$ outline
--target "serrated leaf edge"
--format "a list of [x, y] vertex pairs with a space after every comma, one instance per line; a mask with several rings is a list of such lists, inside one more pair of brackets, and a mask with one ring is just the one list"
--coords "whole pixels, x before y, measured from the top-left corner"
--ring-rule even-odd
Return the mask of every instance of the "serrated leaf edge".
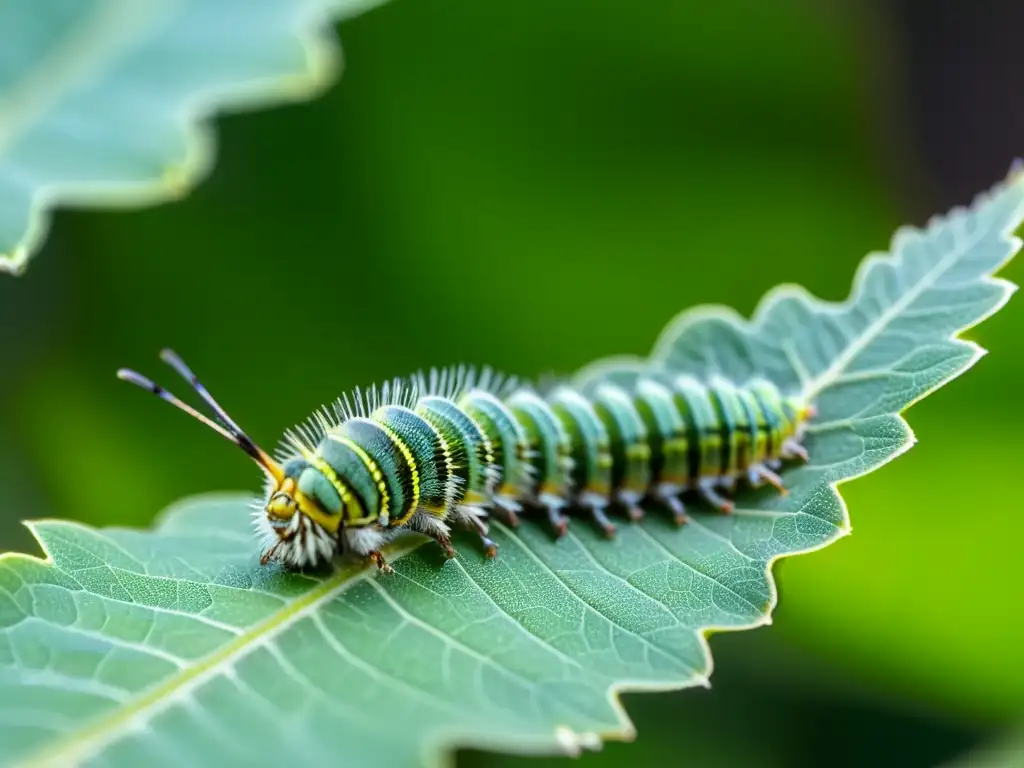
[[[670, 321], [659, 335], [647, 357], [632, 355], [608, 356], [581, 368], [572, 379], [579, 385], [611, 368], [634, 368], [639, 372], [653, 359], [657, 359], [670, 340], [677, 337], [689, 326], [710, 320], [718, 320], [734, 327], [745, 335], [765, 324], [774, 305], [784, 300], [795, 299], [811, 304], [819, 311], [839, 313], [856, 304], [863, 292], [867, 275], [876, 262], [900, 260], [900, 243], [905, 237], [922, 232], [921, 228], [905, 225], [898, 228], [891, 238], [889, 252], [871, 252], [862, 259], [855, 273], [850, 294], [842, 301], [830, 302], [814, 296], [804, 287], [793, 283], [776, 285], [762, 296], [749, 320], [732, 307], [720, 304], [701, 305], [683, 310]], [[1006, 257], [980, 282], [1000, 287], [1003, 293], [1001, 300], [971, 323], [957, 329], [946, 339], [960, 342], [972, 351], [971, 358], [958, 370], [944, 377], [914, 398], [895, 415], [907, 438], [884, 461], [828, 485], [841, 505], [844, 524], [833, 537], [812, 548], [778, 555], [768, 560], [766, 570], [770, 598], [765, 622], [724, 628], [707, 627], [700, 630], [708, 662], [707, 674], [710, 679], [713, 669], [713, 661], [707, 641], [708, 636], [717, 631], [746, 631], [771, 622], [771, 615], [777, 606], [779, 595], [772, 569], [778, 560], [813, 553], [852, 533], [849, 511], [839, 486], [874, 472], [902, 456], [916, 444], [917, 440], [912, 427], [903, 415], [919, 402], [970, 370], [988, 351], [975, 342], [962, 338], [961, 334], [979, 325], [1002, 309], [1017, 291], [1019, 286], [995, 275], [1017, 256], [1023, 241], [1015, 235], [1019, 225], [1004, 227], [1000, 234], [1011, 246]], [[930, 217], [924, 231], [940, 225], [952, 217], [978, 207], [1013, 185], [1024, 186], [1024, 170], [1013, 171], [1004, 183], [976, 196], [971, 206], [956, 206], [945, 214]], [[617, 698], [619, 694], [638, 690], [625, 685], [612, 686], [612, 694]], [[675, 690], [692, 686], [682, 685], [654, 690]], [[610, 734], [602, 734], [606, 739], [615, 738]]]

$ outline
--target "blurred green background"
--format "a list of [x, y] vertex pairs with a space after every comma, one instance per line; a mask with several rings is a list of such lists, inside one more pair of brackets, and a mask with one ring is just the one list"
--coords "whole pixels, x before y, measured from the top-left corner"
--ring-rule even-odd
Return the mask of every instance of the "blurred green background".
[[[487, 363], [528, 376], [571, 371], [599, 355], [647, 351], [663, 325], [682, 307], [720, 301], [749, 314], [760, 295], [778, 282], [799, 282], [826, 299], [841, 300], [864, 253], [885, 248], [895, 227], [959, 205], [1003, 176], [1014, 154], [1024, 154], [1024, 110], [1014, 76], [1024, 72], [1024, 53], [1013, 36], [1024, 15], [1008, 3], [761, 0], [603, 2], [599, 0], [398, 0], [339, 27], [347, 62], [341, 82], [310, 104], [218, 119], [219, 161], [212, 176], [183, 202], [137, 212], [61, 212], [44, 251], [22, 278], [0, 279], [0, 483], [0, 549], [36, 549], [18, 520], [52, 516], [144, 526], [169, 502], [197, 491], [259, 488], [253, 465], [192, 422], [113, 378], [123, 364], [172, 382], [155, 356], [165, 344], [179, 351], [241, 423], [264, 444], [345, 389], [434, 364]], [[910, 411], [920, 445], [877, 474], [845, 486], [855, 534], [822, 551], [777, 565], [782, 597], [772, 627], [711, 639], [716, 665], [712, 690], [625, 697], [640, 738], [582, 759], [592, 767], [658, 761], [676, 765], [939, 765], [969, 753], [1024, 718], [1024, 629], [1019, 572], [1024, 516], [1014, 479], [1021, 450], [1024, 304], [1019, 298], [969, 336], [993, 352], [977, 368]], [[568, 759], [525, 759], [464, 752], [459, 766], [569, 766]], [[1024, 282], [1024, 261], [1004, 273]]]

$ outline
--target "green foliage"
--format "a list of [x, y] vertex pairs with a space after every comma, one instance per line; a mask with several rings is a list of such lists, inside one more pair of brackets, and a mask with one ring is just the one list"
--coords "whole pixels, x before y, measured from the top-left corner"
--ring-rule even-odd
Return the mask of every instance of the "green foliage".
[[[955, 335], [1000, 309], [1014, 287], [992, 276], [1021, 246], [1010, 234], [1024, 219], [1024, 177], [1017, 176], [973, 207], [933, 221], [925, 231], [900, 230], [890, 255], [867, 258], [849, 302], [832, 306], [786, 286], [767, 296], [750, 325], [720, 307], [687, 311], [665, 331], [648, 364], [743, 378], [755, 370], [814, 396], [820, 413], [806, 442], [812, 461], [785, 474], [791, 494], [746, 493], [733, 517], [694, 512], [692, 523], [678, 531], [653, 510], [642, 524], [620, 526], [618, 540], [608, 543], [580, 522], [562, 542], [530, 523], [514, 534], [495, 525], [501, 556], [489, 562], [466, 540], [456, 561], [443, 562], [437, 550], [412, 534], [389, 552], [397, 572], [389, 577], [351, 563], [321, 577], [259, 567], [246, 498], [222, 495], [185, 501], [168, 512], [153, 533], [45, 520], [31, 525], [49, 560], [8, 553], [0, 563], [0, 757], [61, 765], [101, 754], [107, 764], [140, 764], [173, 754], [176, 762], [215, 765], [230, 760], [278, 764], [301, 752], [323, 760], [342, 753], [355, 764], [404, 766], [438, 762], [446, 746], [470, 744], [509, 751], [574, 753], [608, 738], [631, 738], [632, 730], [614, 695], [620, 690], [656, 690], [706, 684], [712, 670], [705, 635], [719, 629], [747, 629], [768, 623], [777, 598], [770, 568], [775, 559], [821, 548], [851, 530], [836, 485], [887, 463], [913, 443], [901, 411], [973, 365], [981, 349]], [[582, 371], [578, 379], [631, 376], [638, 360], [612, 359]]]
[[0, 6], [0, 27], [4, 32], [4, 55], [0, 59], [0, 271], [20, 273], [45, 236], [48, 207], [58, 204], [135, 206], [158, 203], [183, 196], [212, 166], [212, 138], [201, 121], [212, 109], [261, 107], [285, 101], [308, 99], [334, 80], [341, 59], [327, 21], [351, 17], [383, 0], [299, 0], [292, 2], [221, 0], [167, 0], [140, 3], [133, 0], [88, 0], [72, 3], [44, 0], [33, 3], [6, 3]]

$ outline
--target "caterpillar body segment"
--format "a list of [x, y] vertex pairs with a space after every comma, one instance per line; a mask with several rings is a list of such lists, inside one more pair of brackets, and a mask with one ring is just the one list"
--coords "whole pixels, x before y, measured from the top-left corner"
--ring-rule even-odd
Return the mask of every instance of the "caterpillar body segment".
[[402, 454], [408, 473], [410, 506], [397, 516], [388, 521], [390, 525], [403, 525], [418, 512], [443, 518], [448, 501], [449, 491], [450, 463], [446, 456], [447, 447], [440, 439], [434, 427], [410, 409], [401, 405], [385, 405], [374, 411], [371, 420], [379, 425], [389, 436], [398, 452]]
[[571, 491], [571, 473], [573, 468], [571, 439], [551, 405], [532, 389], [522, 388], [512, 393], [507, 400], [514, 416], [522, 425], [527, 437], [528, 474], [530, 479], [523, 497], [524, 502], [545, 511], [552, 527], [559, 537], [567, 532], [568, 520], [560, 511], [568, 505]]
[[639, 506], [649, 490], [651, 473], [647, 430], [632, 396], [625, 390], [612, 384], [602, 384], [597, 390], [594, 397], [595, 409], [599, 417], [608, 429], [611, 440], [612, 472], [612, 500], [634, 520], [639, 520], [643, 513]]
[[[570, 464], [567, 462], [571, 487], [568, 500], [571, 505], [587, 510], [596, 524], [602, 528], [609, 537], [613, 535], [615, 528], [604, 512], [611, 500], [613, 459], [611, 453], [611, 439], [608, 431], [592, 403], [575, 390], [565, 386], [559, 386], [549, 395], [548, 399], [568, 438]], [[564, 533], [565, 527], [558, 532]]]
[[518, 513], [522, 508], [520, 500], [527, 491], [531, 475], [529, 439], [524, 427], [507, 405], [493, 393], [484, 389], [476, 388], [468, 391], [460, 397], [458, 404], [479, 426], [490, 441], [492, 462], [489, 468], [493, 477], [493, 489], [491, 502], [507, 523], [515, 527], [519, 524]]
[[675, 402], [672, 390], [663, 384], [652, 379], [642, 379], [637, 382], [634, 395], [634, 402], [647, 431], [650, 460], [649, 498], [654, 502], [670, 511], [678, 524], [683, 524], [687, 520], [684, 506], [679, 496], [688, 489], [691, 473], [689, 428], [686, 420]]
[[254, 521], [263, 546], [261, 561], [297, 568], [320, 565], [344, 550], [372, 560], [384, 571], [391, 570], [379, 550], [402, 530], [415, 530], [433, 538], [452, 557], [452, 525], [475, 530], [489, 556], [498, 552], [487, 531], [492, 514], [514, 527], [527, 511], [545, 516], [555, 536], [565, 535], [570, 511], [587, 517], [610, 539], [615, 533], [611, 515], [638, 521], [647, 507], [661, 507], [681, 525], [688, 520], [683, 498], [689, 496], [726, 514], [734, 509], [729, 496], [743, 486], [773, 485], [785, 493], [779, 472], [787, 460], [808, 460], [802, 441], [805, 426], [815, 409], [797, 396], [785, 395], [764, 378], [738, 385], [718, 376], [702, 382], [691, 375], [652, 369], [623, 380], [599, 379], [582, 388], [559, 382], [544, 391], [465, 368], [436, 371], [345, 396], [287, 432], [274, 458], [265, 453], [231, 420], [176, 355], [166, 351], [162, 355], [184, 376], [215, 413], [210, 419], [135, 372], [122, 370], [118, 376], [157, 394], [240, 446], [268, 476], [265, 498], [255, 509]]

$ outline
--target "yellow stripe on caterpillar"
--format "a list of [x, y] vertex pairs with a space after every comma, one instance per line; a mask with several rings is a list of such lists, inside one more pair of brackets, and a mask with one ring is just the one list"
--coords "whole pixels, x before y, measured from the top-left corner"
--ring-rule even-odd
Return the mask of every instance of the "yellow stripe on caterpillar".
[[[345, 521], [346, 525], [358, 525], [372, 522], [377, 519], [367, 514], [360, 503], [355, 499], [346, 485], [342, 483], [334, 469], [321, 457], [303, 448], [301, 453], [305, 459], [325, 477], [339, 495], [347, 515]], [[342, 516], [334, 516], [326, 517], [319, 511], [318, 506], [310, 500], [308, 506], [314, 509], [313, 514], [305, 510], [308, 516], [330, 532], [335, 533], [338, 529]], [[356, 509], [360, 510], [358, 516], [351, 513]], [[322, 520], [331, 521], [325, 524]]]
[[390, 521], [390, 526], [402, 525], [413, 515], [419, 505], [420, 491], [420, 479], [416, 461], [408, 446], [391, 428], [379, 421], [375, 421], [378, 427], [387, 434], [399, 450], [410, 468], [412, 487], [412, 500], [407, 513], [401, 517]]
[[330, 433], [327, 438], [341, 444], [345, 445], [358, 455], [366, 466], [377, 486], [380, 497], [380, 507], [378, 517], [382, 525], [387, 525], [389, 520], [390, 500], [387, 490], [387, 486], [382, 473], [376, 462], [366, 452], [361, 446], [346, 437]]
[[420, 414], [424, 421], [431, 429], [440, 444], [446, 468], [447, 475], [445, 491], [445, 507], [441, 510], [431, 509], [427, 510], [439, 517], [444, 517], [453, 506], [455, 497], [458, 491], [459, 478], [455, 473], [458, 468], [453, 462], [449, 445], [441, 432], [434, 423], [430, 414]]

